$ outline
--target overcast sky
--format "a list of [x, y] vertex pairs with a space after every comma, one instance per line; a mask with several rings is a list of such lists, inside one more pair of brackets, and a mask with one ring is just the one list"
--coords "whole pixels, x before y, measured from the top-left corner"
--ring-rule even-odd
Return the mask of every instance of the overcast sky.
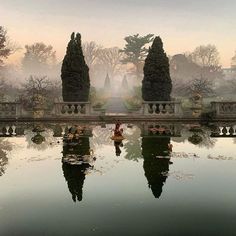
[[54, 0], [0, 0], [0, 24], [7, 28], [11, 38], [22, 46], [36, 42], [44, 42], [53, 46], [57, 52], [58, 58], [60, 61], [64, 55], [66, 46], [72, 31], [81, 32], [83, 41], [94, 41], [107, 47], [117, 46], [123, 47], [125, 43], [123, 39], [125, 36], [137, 33], [144, 34], [151, 33], [162, 36], [166, 52], [171, 55], [188, 51], [192, 51], [197, 45], [210, 43], [216, 45], [221, 55], [221, 63], [227, 68], [230, 64], [230, 60], [236, 49], [236, 0], [126, 0], [68, 0], [64, 1]]

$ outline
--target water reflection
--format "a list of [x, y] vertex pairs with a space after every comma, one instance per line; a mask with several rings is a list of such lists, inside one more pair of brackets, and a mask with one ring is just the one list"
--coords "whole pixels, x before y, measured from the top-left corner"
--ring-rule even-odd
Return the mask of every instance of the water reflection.
[[6, 141], [5, 141], [2, 139], [0, 139], [0, 176], [1, 176], [5, 173], [6, 167], [8, 163], [8, 161], [7, 152], [12, 150], [12, 147], [10, 142]]
[[[213, 148], [215, 145], [216, 141], [217, 140], [211, 137], [212, 132], [213, 132], [211, 127], [201, 126], [197, 124], [191, 124], [184, 127], [183, 128], [182, 133], [189, 142], [200, 147]], [[186, 130], [187, 128], [187, 132]]]
[[83, 186], [85, 179], [86, 174], [93, 168], [93, 161], [95, 161], [95, 159], [91, 154], [90, 146], [89, 141], [89, 137], [80, 137], [74, 142], [69, 141], [65, 138], [63, 144], [63, 148], [62, 155], [63, 153], [62, 162], [62, 168], [64, 176], [68, 186], [68, 188], [72, 196], [72, 200], [75, 202], [78, 201], [82, 201], [83, 195]]
[[121, 147], [123, 147], [123, 145], [122, 141], [114, 141], [115, 151], [116, 156], [120, 156], [121, 152], [120, 146]]
[[141, 144], [141, 130], [136, 126], [128, 127], [127, 125], [128, 128], [125, 135], [126, 139], [126, 141], [124, 144], [124, 148], [126, 153], [125, 156], [126, 159], [131, 160], [137, 161], [142, 157]]
[[146, 178], [147, 178], [149, 188], [150, 188], [155, 198], [159, 198], [161, 196], [163, 187], [166, 181], [168, 172], [169, 170], [169, 165], [171, 164], [169, 154], [172, 150], [172, 148], [170, 144], [170, 138], [168, 137], [143, 137], [142, 140], [142, 154], [144, 159], [143, 166]]
[[72, 165], [67, 163], [63, 163], [62, 166], [63, 174], [67, 183], [68, 187], [69, 190], [72, 196], [72, 199], [74, 202], [78, 201], [82, 201], [83, 195], [83, 187], [85, 179], [87, 172], [91, 167], [90, 164], [88, 164]]
[[30, 129], [25, 130], [25, 138], [27, 145], [28, 148], [31, 148], [36, 149], [42, 151], [46, 150], [47, 148], [51, 148], [60, 143], [59, 139], [58, 138], [53, 136], [53, 133], [51, 129], [47, 128], [46, 127], [45, 131], [39, 132], [34, 132]]

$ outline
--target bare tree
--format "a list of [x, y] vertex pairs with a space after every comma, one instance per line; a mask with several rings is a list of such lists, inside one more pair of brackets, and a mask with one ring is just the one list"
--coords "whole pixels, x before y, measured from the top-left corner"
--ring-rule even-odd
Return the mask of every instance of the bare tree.
[[102, 48], [103, 47], [97, 44], [93, 41], [89, 42], [87, 42], [83, 43], [82, 47], [84, 56], [85, 58], [86, 63], [90, 69], [95, 63], [97, 58], [98, 58], [100, 51]]
[[223, 74], [221, 66], [219, 62], [219, 53], [215, 45], [208, 44], [207, 46], [202, 45], [196, 48], [192, 54], [190, 54], [190, 56], [193, 62], [200, 66], [200, 76], [213, 80], [221, 79], [223, 78]]
[[27, 80], [27, 82], [23, 85], [24, 87], [24, 89], [28, 96], [31, 96], [37, 94], [43, 95], [47, 95], [49, 89], [52, 85], [52, 84], [48, 79], [46, 76], [40, 77], [34, 76], [30, 76]]
[[198, 78], [194, 78], [185, 89], [190, 94], [200, 94], [204, 96], [208, 95], [213, 94], [212, 81], [206, 78], [202, 77]]
[[33, 98], [38, 95], [42, 96], [45, 100], [47, 105], [47, 107], [51, 107], [55, 99], [59, 100], [61, 96], [61, 83], [57, 82], [53, 82], [53, 81], [48, 79], [47, 76], [30, 76], [22, 86], [22, 88], [20, 91], [20, 100], [23, 104], [25, 108], [32, 108], [33, 104]]
[[31, 45], [26, 45], [25, 47], [26, 51], [24, 57], [22, 61], [23, 70], [28, 74], [34, 74], [39, 75], [46, 74], [49, 69], [56, 64], [56, 51], [54, 51], [52, 46], [50, 45], [48, 46], [41, 42], [37, 43], [35, 43]]
[[114, 76], [119, 69], [121, 65], [121, 61], [123, 57], [123, 53], [121, 51], [118, 47], [113, 47], [111, 48], [105, 48], [101, 50], [100, 50], [98, 58], [98, 63], [102, 65], [106, 71], [112, 77]]
[[207, 44], [209, 45], [202, 45], [196, 48], [192, 54], [191, 55], [194, 62], [203, 67], [218, 67], [219, 65], [219, 53], [215, 45]]

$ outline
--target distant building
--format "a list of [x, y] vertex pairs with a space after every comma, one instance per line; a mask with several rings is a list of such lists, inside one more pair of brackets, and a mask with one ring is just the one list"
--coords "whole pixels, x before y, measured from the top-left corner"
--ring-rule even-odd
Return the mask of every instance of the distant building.
[[231, 68], [223, 68], [222, 71], [223, 71], [224, 79], [227, 80], [231, 80], [235, 78], [236, 78], [236, 70]]

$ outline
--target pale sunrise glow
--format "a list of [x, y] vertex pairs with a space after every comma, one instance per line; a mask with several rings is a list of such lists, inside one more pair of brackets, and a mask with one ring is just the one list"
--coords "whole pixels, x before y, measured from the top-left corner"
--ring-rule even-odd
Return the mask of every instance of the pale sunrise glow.
[[64, 55], [69, 36], [72, 31], [77, 31], [81, 33], [83, 41], [94, 41], [106, 47], [110, 47], [117, 46], [122, 48], [125, 44], [124, 37], [133, 34], [138, 33], [142, 35], [149, 33], [161, 36], [163, 40], [167, 53], [170, 55], [191, 51], [198, 46], [204, 44], [214, 44], [218, 48], [220, 55], [220, 61], [223, 67], [229, 67], [231, 59], [236, 49], [236, 29], [234, 26], [236, 22], [235, 12], [236, 4], [235, 0], [199, 1], [178, 0], [174, 1], [152, 0], [142, 1], [138, 0], [102, 1], [95, 0], [93, 1], [71, 0], [60, 2], [55, 0], [45, 1], [46, 0], [38, 1], [33, 0], [25, 1], [21, 0], [9, 1], [0, 0], [0, 19], [3, 26], [7, 28], [9, 37], [20, 45], [23, 49], [19, 52], [8, 59], [12, 62], [17, 61], [24, 54], [24, 45], [36, 42], [43, 42], [47, 44], [51, 44], [57, 52], [57, 57], [60, 62]]

